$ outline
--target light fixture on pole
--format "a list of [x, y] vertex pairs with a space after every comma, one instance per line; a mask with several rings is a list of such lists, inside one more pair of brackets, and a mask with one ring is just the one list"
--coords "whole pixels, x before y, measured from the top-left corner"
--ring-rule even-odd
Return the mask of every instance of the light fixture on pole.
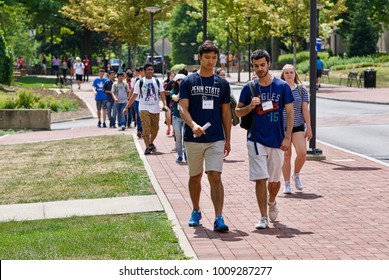
[[151, 50], [150, 53], [150, 61], [153, 65], [154, 49], [154, 27], [153, 29], [154, 21], [154, 16], [156, 12], [160, 10], [160, 8], [155, 6], [151, 6], [149, 7], [145, 7], [145, 10], [149, 12], [150, 14], [150, 34], [151, 32], [150, 39]]
[[316, 63], [317, 58], [316, 45], [316, 41], [318, 29], [317, 24], [318, 23], [317, 16], [317, 0], [310, 0], [310, 80], [309, 78], [310, 86], [309, 85], [310, 93], [310, 111], [312, 132], [313, 136], [309, 144], [309, 149], [307, 152], [308, 156], [307, 159], [318, 160], [322, 160], [326, 158], [323, 155], [321, 150], [316, 148], [316, 74], [317, 70]]

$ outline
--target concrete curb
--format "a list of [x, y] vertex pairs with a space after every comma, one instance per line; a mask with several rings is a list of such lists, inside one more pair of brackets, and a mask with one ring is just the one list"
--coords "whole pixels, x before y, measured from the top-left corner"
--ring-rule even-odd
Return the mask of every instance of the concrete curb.
[[172, 228], [178, 238], [180, 246], [184, 252], [186, 256], [192, 259], [197, 260], [198, 258], [182, 228], [181, 227], [177, 217], [172, 207], [154, 174], [150, 165], [147, 159], [136, 135], [132, 134], [134, 141], [136, 147], [139, 155], [144, 164], [147, 173], [160, 201], [161, 202], [169, 220], [172, 222]]
[[58, 201], [20, 204], [6, 205], [0, 205], [0, 222], [13, 221], [35, 220], [61, 218], [66, 218], [76, 216], [91, 216], [102, 215], [123, 214], [145, 212], [163, 211], [163, 208], [157, 196], [155, 195], [150, 195], [146, 196], [139, 196], [119, 197], [95, 199], [87, 199], [63, 201]]

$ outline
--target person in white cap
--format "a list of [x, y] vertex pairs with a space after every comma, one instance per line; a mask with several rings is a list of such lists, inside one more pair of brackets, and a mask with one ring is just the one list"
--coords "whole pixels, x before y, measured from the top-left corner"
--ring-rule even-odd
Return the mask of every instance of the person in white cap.
[[76, 57], [76, 61], [73, 66], [75, 71], [76, 77], [76, 81], [78, 85], [78, 88], [79, 90], [82, 82], [82, 78], [84, 74], [84, 71], [85, 67], [83, 63], [81, 61], [80, 57]]

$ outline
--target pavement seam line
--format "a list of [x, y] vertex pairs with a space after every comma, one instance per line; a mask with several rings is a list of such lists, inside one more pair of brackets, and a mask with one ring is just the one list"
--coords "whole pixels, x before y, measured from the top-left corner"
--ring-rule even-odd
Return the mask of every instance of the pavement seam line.
[[145, 169], [155, 190], [166, 213], [169, 219], [172, 223], [172, 228], [177, 237], [179, 241], [180, 246], [184, 252], [184, 254], [194, 260], [197, 260], [198, 258], [195, 252], [183, 230], [173, 209], [171, 205], [157, 180], [155, 175], [146, 157], [143, 152], [140, 142], [135, 134], [131, 134], [132, 136], [139, 155], [144, 164]]

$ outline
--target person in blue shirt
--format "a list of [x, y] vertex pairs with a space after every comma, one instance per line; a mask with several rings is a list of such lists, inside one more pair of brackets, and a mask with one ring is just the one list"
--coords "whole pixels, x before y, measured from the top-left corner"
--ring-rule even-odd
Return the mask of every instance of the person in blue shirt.
[[[93, 91], [95, 95], [96, 105], [97, 109], [98, 121], [97, 127], [107, 127], [106, 124], [106, 118], [107, 100], [107, 96], [104, 90], [104, 85], [107, 80], [104, 76], [105, 72], [105, 70], [100, 68], [99, 73], [99, 77], [94, 80], [92, 86]], [[103, 120], [103, 122], [100, 121]]]
[[322, 74], [322, 73], [324, 66], [323, 61], [319, 58], [321, 57], [317, 56], [316, 67], [317, 68], [316, 89], [318, 90], [320, 86], [320, 82]]
[[[184, 136], [184, 140], [189, 170], [189, 190], [193, 208], [189, 223], [191, 227], [198, 226], [202, 217], [200, 207], [201, 179], [203, 174], [205, 161], [205, 172], [207, 175], [211, 190], [211, 196], [215, 214], [214, 231], [219, 232], [227, 232], [229, 229], [225, 223], [222, 215], [224, 200], [224, 189], [221, 178], [224, 157], [228, 156], [231, 149], [230, 145], [231, 123], [230, 98], [230, 88], [228, 82], [213, 72], [218, 59], [219, 49], [212, 41], [206, 40], [199, 48], [198, 53], [200, 64], [200, 69], [195, 73], [190, 74], [181, 81], [179, 89], [180, 96], [179, 103], [179, 111], [181, 116], [185, 123]], [[204, 125], [209, 122], [211, 126], [205, 130]]]
[[[250, 58], [251, 65], [257, 77], [254, 81], [251, 81], [242, 88], [235, 114], [239, 117], [245, 116], [253, 110], [253, 122], [247, 136], [247, 143], [249, 163], [249, 179], [255, 182], [255, 186], [257, 201], [261, 216], [260, 221], [254, 226], [258, 229], [268, 228], [268, 217], [273, 221], [277, 219], [278, 213], [278, 207], [275, 200], [280, 188], [281, 174], [284, 152], [290, 148], [293, 123], [293, 96], [289, 85], [284, 81], [279, 78], [272, 75], [269, 71], [271, 63], [270, 56], [266, 50], [254, 50]], [[248, 84], [253, 82], [258, 93], [256, 97], [253, 97]], [[283, 112], [285, 108], [286, 114], [286, 132], [284, 128], [284, 119]]]

